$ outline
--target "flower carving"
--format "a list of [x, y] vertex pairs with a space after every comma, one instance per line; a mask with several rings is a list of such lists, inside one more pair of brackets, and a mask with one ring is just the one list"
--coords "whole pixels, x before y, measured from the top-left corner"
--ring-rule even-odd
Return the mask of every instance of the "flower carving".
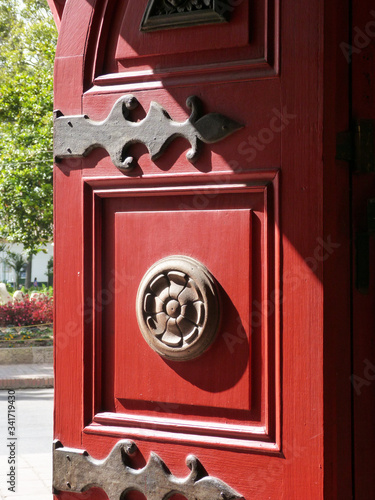
[[140, 30], [145, 32], [164, 29], [173, 29], [215, 23], [223, 23], [229, 21], [229, 13], [234, 9], [230, 7], [228, 0], [148, 0], [147, 6], [140, 25]]
[[170, 347], [181, 347], [185, 344], [191, 344], [198, 336], [204, 320], [205, 311], [204, 304], [198, 288], [192, 279], [186, 274], [180, 271], [174, 270], [162, 273], [156, 276], [149, 285], [149, 292], [145, 295], [144, 302], [144, 312], [146, 315], [146, 322], [149, 329], [161, 342]]
[[170, 360], [183, 361], [193, 359], [203, 354], [215, 340], [219, 327], [221, 317], [218, 291], [214, 278], [203, 264], [191, 257], [178, 255], [174, 255], [159, 260], [149, 268], [139, 285], [136, 302], [136, 312], [138, 324], [142, 335], [150, 347], [160, 355]]
[[159, 0], [159, 2], [156, 2], [157, 8], [157, 13], [161, 15], [170, 14], [177, 12], [188, 12], [194, 10], [198, 10], [204, 8], [212, 8], [212, 0]]

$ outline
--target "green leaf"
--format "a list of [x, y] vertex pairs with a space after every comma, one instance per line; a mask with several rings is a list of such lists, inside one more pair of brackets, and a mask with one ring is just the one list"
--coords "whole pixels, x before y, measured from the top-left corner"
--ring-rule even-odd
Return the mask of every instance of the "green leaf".
[[46, 0], [0, 0], [0, 238], [23, 244], [25, 249], [29, 255], [37, 253], [45, 243], [52, 239], [53, 212], [52, 208], [53, 120], [53, 66], [57, 35], [56, 29]]

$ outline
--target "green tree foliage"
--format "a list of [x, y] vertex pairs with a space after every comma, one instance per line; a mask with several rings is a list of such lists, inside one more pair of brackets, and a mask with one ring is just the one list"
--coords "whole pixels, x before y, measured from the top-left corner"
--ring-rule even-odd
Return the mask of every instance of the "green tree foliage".
[[10, 242], [22, 243], [29, 256], [37, 253], [45, 243], [51, 240], [53, 215], [52, 206], [53, 118], [53, 65], [57, 34], [46, 0], [0, 0], [0, 237]]
[[10, 267], [15, 271], [16, 276], [16, 280], [15, 287], [17, 291], [17, 288], [18, 290], [21, 273], [25, 268], [27, 264], [27, 261], [23, 255], [15, 252], [8, 251], [7, 253], [7, 257], [6, 258], [2, 259], [5, 264]]

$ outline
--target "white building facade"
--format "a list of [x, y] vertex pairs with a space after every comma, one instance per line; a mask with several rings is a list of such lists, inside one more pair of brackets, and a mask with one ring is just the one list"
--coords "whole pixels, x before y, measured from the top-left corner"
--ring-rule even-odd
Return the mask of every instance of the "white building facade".
[[[47, 266], [49, 261], [53, 256], [53, 244], [46, 244], [45, 251], [40, 252], [32, 258], [32, 264], [31, 275], [32, 283], [36, 277], [39, 286], [48, 283]], [[0, 282], [14, 285], [16, 280], [16, 275], [14, 270], [3, 261], [7, 256], [7, 252], [10, 251], [15, 253], [24, 255], [23, 246], [16, 244], [6, 244], [6, 248], [2, 251], [0, 251]], [[26, 265], [24, 270], [21, 274], [20, 284], [24, 284], [26, 276]]]

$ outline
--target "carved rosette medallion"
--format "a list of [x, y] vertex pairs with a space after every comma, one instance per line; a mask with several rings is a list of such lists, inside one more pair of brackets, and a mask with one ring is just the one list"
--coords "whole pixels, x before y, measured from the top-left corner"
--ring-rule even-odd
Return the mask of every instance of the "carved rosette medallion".
[[215, 339], [218, 330], [220, 319], [220, 310], [218, 293], [214, 278], [203, 264], [192, 258], [184, 256], [171, 256], [158, 261], [147, 271], [140, 284], [136, 302], [136, 308], [138, 323], [143, 336], [152, 349], [162, 356], [168, 359], [181, 361], [195, 358], [205, 352]]

